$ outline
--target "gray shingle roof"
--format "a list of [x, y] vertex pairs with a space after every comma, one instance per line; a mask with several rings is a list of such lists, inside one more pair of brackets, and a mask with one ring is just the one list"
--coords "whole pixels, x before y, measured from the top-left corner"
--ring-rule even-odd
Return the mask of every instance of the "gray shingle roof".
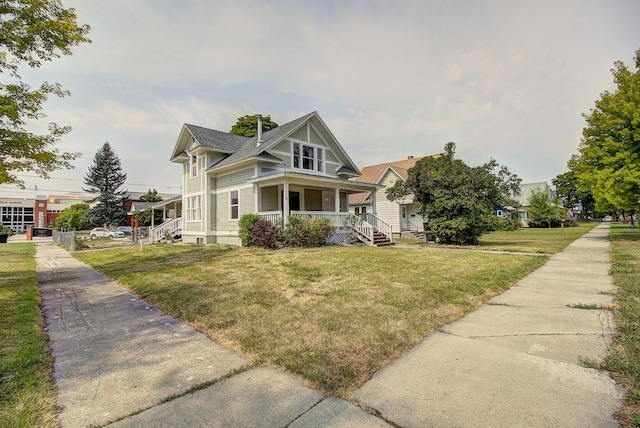
[[[296, 129], [317, 113], [313, 112], [278, 127], [262, 133], [262, 139], [263, 143], [259, 146], [257, 144], [257, 136], [251, 137], [243, 137], [244, 143], [237, 151], [215, 165], [212, 169], [216, 169], [239, 162], [243, 160], [258, 156], [273, 160], [279, 160], [278, 158], [266, 152], [271, 147], [287, 135]], [[225, 134], [218, 131], [212, 131], [221, 134]]]
[[239, 150], [250, 138], [198, 126], [190, 124], [185, 124], [185, 126], [190, 132], [199, 144], [205, 147], [214, 149], [228, 153], [233, 153]]

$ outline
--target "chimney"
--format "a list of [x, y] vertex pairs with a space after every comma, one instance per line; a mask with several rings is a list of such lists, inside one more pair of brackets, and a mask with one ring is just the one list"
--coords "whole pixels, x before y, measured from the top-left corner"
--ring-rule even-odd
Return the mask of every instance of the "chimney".
[[257, 119], [257, 146], [260, 146], [262, 143], [262, 117], [261, 113], [256, 115]]

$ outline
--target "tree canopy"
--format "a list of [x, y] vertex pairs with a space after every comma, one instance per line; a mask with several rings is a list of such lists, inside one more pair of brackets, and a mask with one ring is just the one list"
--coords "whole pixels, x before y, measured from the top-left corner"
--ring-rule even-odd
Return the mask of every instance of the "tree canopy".
[[564, 202], [564, 206], [570, 209], [574, 209], [581, 205], [583, 214], [595, 215], [595, 201], [591, 189], [580, 188], [580, 181], [576, 169], [576, 164], [578, 159], [578, 155], [573, 155], [568, 163], [569, 171], [559, 175], [552, 179], [552, 183], [555, 187], [558, 195]]
[[0, 74], [2, 78], [0, 85], [0, 155], [0, 184], [7, 183], [24, 188], [24, 181], [18, 178], [17, 172], [32, 171], [46, 179], [52, 171], [63, 168], [73, 168], [71, 161], [79, 157], [79, 153], [60, 152], [55, 146], [62, 136], [70, 132], [71, 127], [49, 123], [49, 134], [38, 135], [28, 131], [28, 121], [44, 118], [43, 105], [50, 95], [62, 97], [70, 95], [57, 83], [43, 82], [36, 90], [22, 80], [18, 70], [23, 66], [38, 68], [46, 61], [50, 61], [63, 55], [70, 55], [72, 47], [90, 41], [86, 36], [91, 28], [87, 25], [78, 25], [74, 8], [65, 9], [59, 0], [36, 0], [32, 1], [10, 0], [3, 0], [0, 5]]
[[84, 183], [87, 187], [82, 189], [87, 192], [98, 195], [97, 199], [99, 203], [88, 211], [87, 218], [90, 224], [95, 225], [120, 225], [126, 217], [127, 209], [124, 204], [129, 200], [126, 190], [118, 190], [126, 181], [126, 174], [122, 172], [120, 159], [115, 153], [108, 142], [105, 142], [94, 157], [94, 163], [89, 168], [87, 173], [84, 178]]
[[481, 235], [494, 229], [497, 223], [496, 208], [515, 204], [508, 195], [519, 192], [521, 180], [493, 159], [481, 166], [471, 167], [455, 157], [455, 143], [448, 143], [445, 147], [445, 153], [436, 157], [426, 157], [418, 161], [414, 167], [409, 169], [406, 182], [399, 181], [386, 191], [388, 200], [396, 200], [412, 193], [415, 201], [421, 204], [421, 212], [427, 218], [431, 232], [435, 235], [438, 242], [460, 244], [475, 244]]
[[[154, 223], [159, 225], [162, 221], [163, 217], [163, 213], [160, 211], [155, 211], [150, 207], [135, 212], [134, 214], [136, 219], [141, 226], [151, 225], [152, 211], [154, 215]], [[159, 202], [163, 200], [157, 193], [156, 189], [150, 190], [144, 195], [140, 196], [139, 201], [144, 202]]]
[[527, 204], [529, 208], [528, 215], [530, 219], [529, 224], [530, 227], [538, 227], [545, 225], [550, 229], [555, 223], [559, 224], [560, 216], [560, 208], [553, 202], [550, 193], [540, 188], [534, 188], [531, 192], [528, 199]]
[[[257, 131], [257, 115], [245, 115], [245, 116], [238, 118], [236, 123], [232, 127], [230, 133], [247, 137], [252, 137], [256, 135]], [[269, 115], [262, 117], [262, 131], [265, 132], [278, 127], [278, 124], [272, 121]]]
[[86, 215], [90, 208], [88, 204], [84, 203], [80, 203], [69, 206], [71, 207], [63, 209], [55, 220], [55, 226], [59, 228], [64, 228], [70, 230], [78, 230], [85, 229], [88, 225], [86, 221]]
[[575, 170], [579, 177], [581, 190], [590, 189], [596, 201], [596, 208], [600, 211], [606, 211], [610, 209], [636, 210], [640, 201], [640, 49], [635, 56], [635, 71], [630, 70], [621, 60], [616, 62], [612, 71], [616, 88], [614, 92], [604, 91], [589, 115], [583, 115], [587, 122], [579, 148], [579, 156], [576, 160]]

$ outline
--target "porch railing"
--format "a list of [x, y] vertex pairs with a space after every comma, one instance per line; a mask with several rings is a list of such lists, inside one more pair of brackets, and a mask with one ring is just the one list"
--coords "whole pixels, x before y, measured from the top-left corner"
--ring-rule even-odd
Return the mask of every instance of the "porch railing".
[[376, 230], [383, 234], [392, 240], [392, 226], [376, 216], [371, 213], [366, 213], [362, 215], [363, 221], [369, 224]]
[[[393, 227], [376, 216], [368, 213], [357, 216], [359, 220], [355, 222], [346, 221], [346, 219], [353, 216], [353, 214], [345, 212], [311, 211], [291, 211], [290, 215], [311, 218], [328, 218], [337, 229], [352, 228], [358, 233], [358, 238], [369, 245], [374, 245], [374, 233], [379, 232], [392, 239], [392, 228]], [[274, 224], [282, 220], [282, 211], [272, 211], [270, 212], [258, 212], [257, 214], [266, 220], [270, 221]]]
[[278, 224], [281, 221], [282, 217], [282, 212], [280, 211], [271, 211], [267, 212], [258, 212], [257, 214], [263, 218], [264, 220], [269, 221], [274, 224]]
[[154, 243], [164, 239], [167, 233], [171, 235], [178, 231], [182, 230], [182, 217], [173, 219], [169, 219], [156, 227], [153, 228], [149, 234], [150, 242]]
[[314, 211], [291, 211], [291, 215], [294, 216], [306, 217], [315, 219], [320, 218], [326, 218], [330, 220], [333, 225], [337, 228], [343, 228], [345, 225], [345, 219], [351, 215], [350, 213], [340, 212]]

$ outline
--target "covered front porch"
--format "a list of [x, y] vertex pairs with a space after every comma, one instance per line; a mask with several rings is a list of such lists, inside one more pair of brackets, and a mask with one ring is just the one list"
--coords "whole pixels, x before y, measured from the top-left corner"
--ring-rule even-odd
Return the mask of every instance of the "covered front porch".
[[[343, 233], [348, 228], [354, 228], [372, 246], [377, 236], [382, 235], [392, 238], [391, 227], [380, 220], [375, 215], [376, 209], [375, 190], [380, 186], [375, 184], [346, 181], [325, 177], [311, 177], [307, 174], [283, 173], [276, 176], [263, 177], [254, 181], [257, 186], [256, 199], [256, 213], [265, 219], [277, 224], [284, 224], [289, 216], [300, 216], [310, 218], [328, 218], [335, 227], [338, 233]], [[373, 193], [372, 208], [373, 212], [366, 218], [353, 216], [349, 211], [348, 199], [350, 194], [362, 193], [369, 192]]]

